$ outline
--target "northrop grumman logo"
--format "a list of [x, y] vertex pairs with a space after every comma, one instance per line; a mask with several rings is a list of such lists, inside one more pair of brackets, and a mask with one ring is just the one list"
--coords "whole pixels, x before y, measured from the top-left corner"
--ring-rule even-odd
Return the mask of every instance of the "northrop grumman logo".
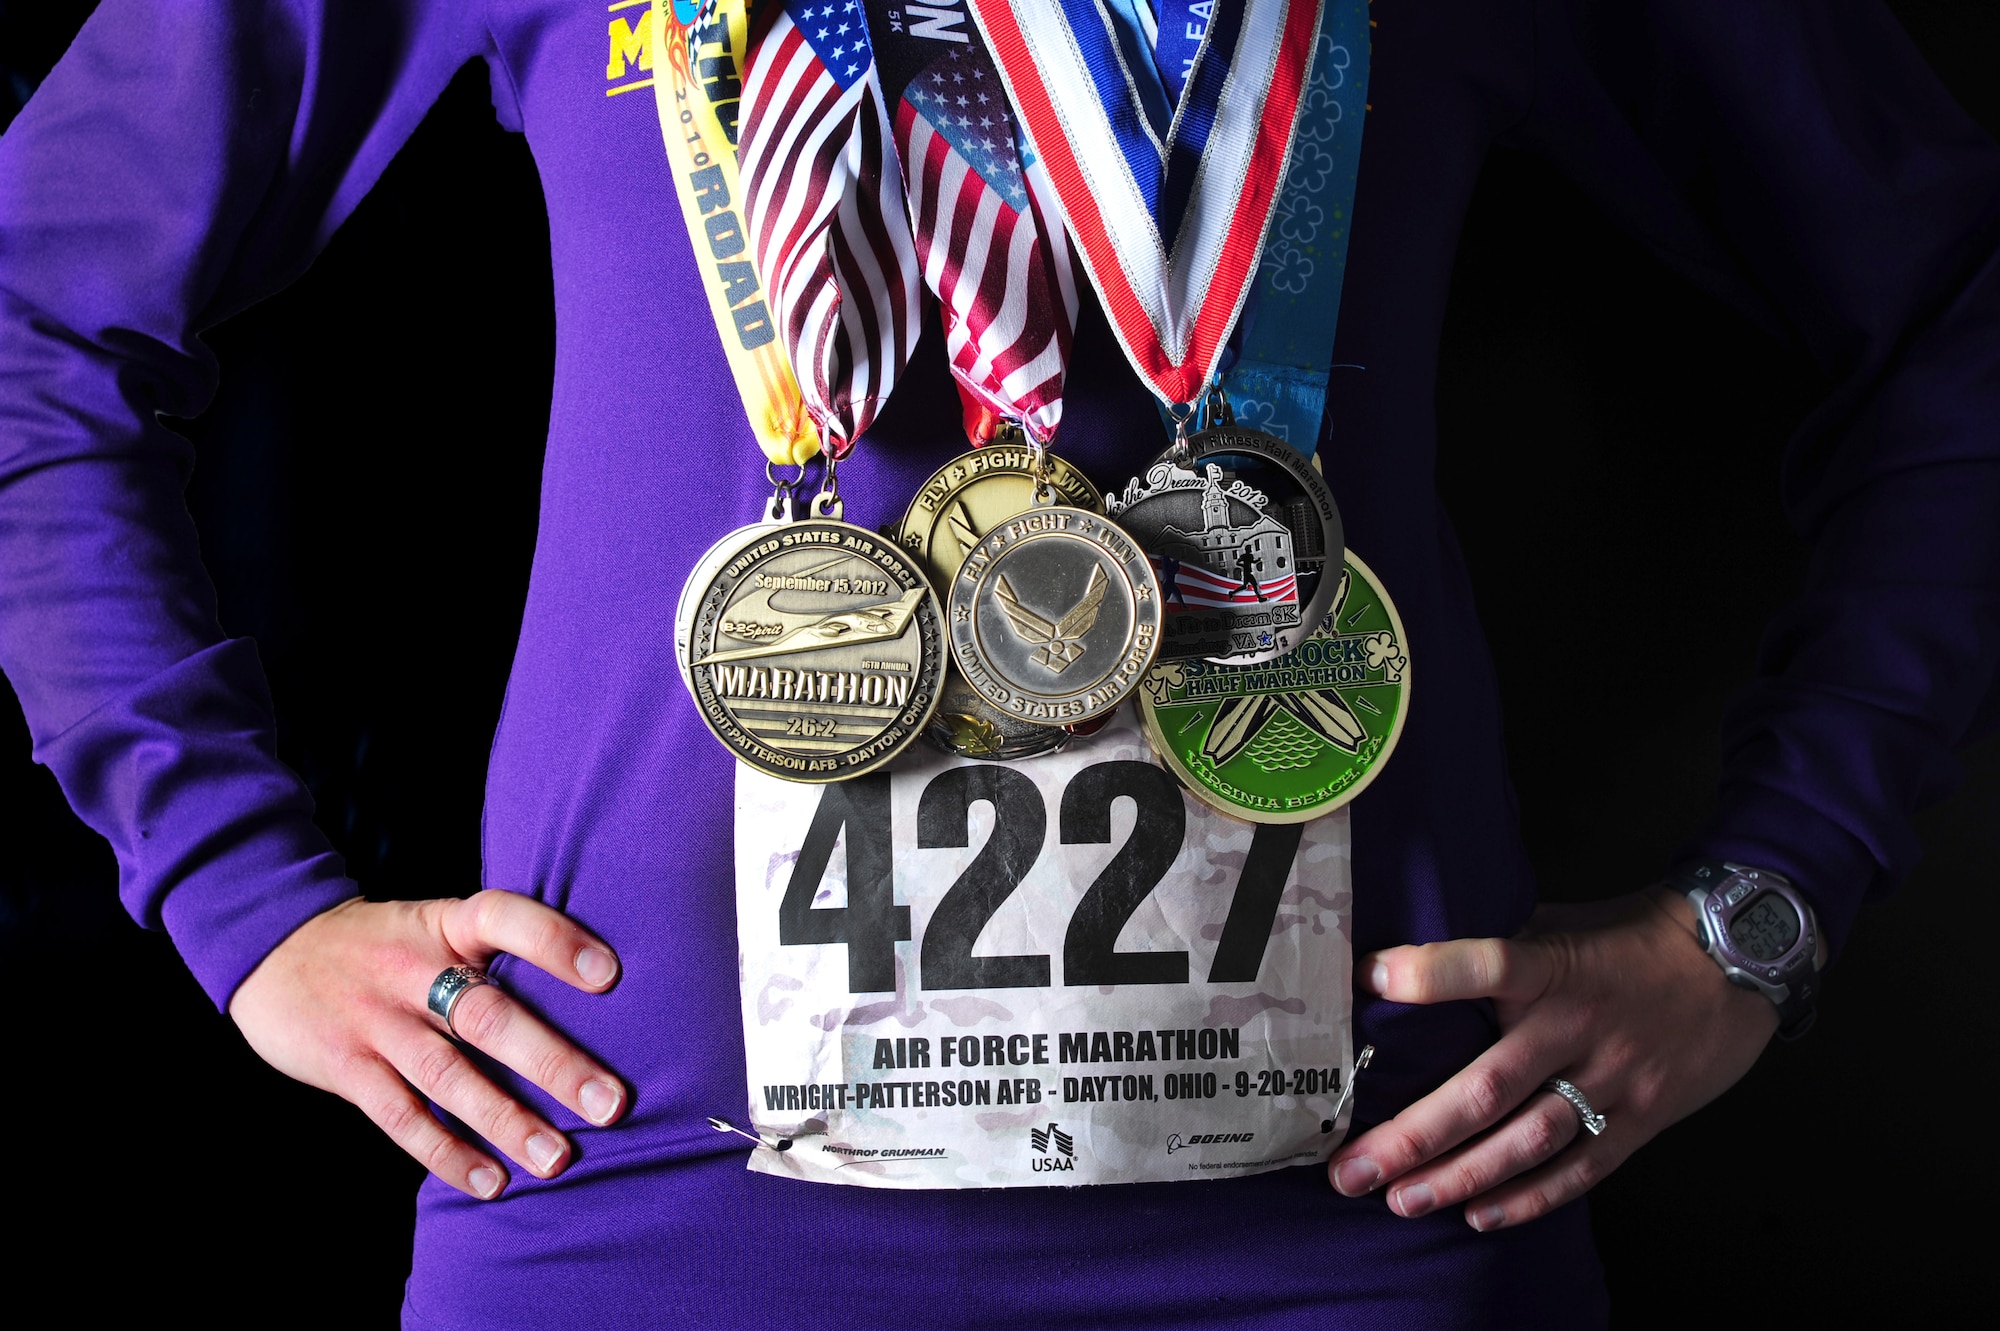
[[1075, 1167], [1073, 1138], [1052, 1122], [1046, 1129], [1030, 1129], [1031, 1147], [1037, 1153], [1031, 1164], [1033, 1172], [1073, 1171]]
[[1237, 1143], [1248, 1143], [1254, 1139], [1255, 1133], [1244, 1132], [1242, 1133], [1215, 1133], [1197, 1134], [1184, 1138], [1179, 1134], [1171, 1134], [1167, 1141], [1166, 1148], [1169, 1155], [1183, 1149], [1206, 1145]]

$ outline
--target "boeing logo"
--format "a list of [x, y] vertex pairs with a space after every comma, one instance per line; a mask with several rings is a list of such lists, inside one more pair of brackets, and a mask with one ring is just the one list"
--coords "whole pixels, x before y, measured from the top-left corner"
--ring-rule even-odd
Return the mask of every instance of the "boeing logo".
[[1238, 1143], [1248, 1143], [1254, 1139], [1255, 1133], [1244, 1132], [1242, 1133], [1217, 1133], [1197, 1134], [1184, 1138], [1178, 1133], [1170, 1135], [1166, 1144], [1167, 1151], [1170, 1155], [1180, 1150], [1204, 1145]]

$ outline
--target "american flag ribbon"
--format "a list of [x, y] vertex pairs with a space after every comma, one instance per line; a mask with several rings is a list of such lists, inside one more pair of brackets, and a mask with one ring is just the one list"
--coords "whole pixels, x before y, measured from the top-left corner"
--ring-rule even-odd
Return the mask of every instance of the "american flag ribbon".
[[978, 444], [990, 439], [999, 420], [1016, 422], [1039, 443], [1049, 443], [1061, 421], [1064, 379], [1078, 313], [1078, 294], [1072, 257], [1048, 174], [1020, 138], [996, 70], [974, 30], [958, 46], [914, 39], [898, 23], [883, 40], [945, 51], [909, 78], [896, 110], [895, 135], [902, 162], [909, 216], [926, 285], [938, 299], [947, 338], [947, 358], [964, 402], [967, 434]]
[[1323, 0], [1216, 0], [1170, 125], [1163, 130], [1143, 97], [1115, 23], [1097, 0], [968, 0], [1009, 96], [1043, 163], [1078, 251], [1129, 360], [1157, 395], [1170, 405], [1195, 402], [1215, 369], [1249, 292], [1288, 169], [1322, 15]]
[[743, 83], [738, 147], [743, 210], [758, 274], [764, 282], [808, 410], [820, 424], [835, 459], [849, 451], [888, 399], [921, 331], [917, 256], [905, 213], [901, 177], [860, 0], [774, 0], [755, 11]]

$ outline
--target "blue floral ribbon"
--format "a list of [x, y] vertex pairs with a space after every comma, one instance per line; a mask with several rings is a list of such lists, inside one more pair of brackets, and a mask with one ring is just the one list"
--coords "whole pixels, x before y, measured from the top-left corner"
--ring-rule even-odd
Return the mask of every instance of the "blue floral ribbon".
[[[1222, 387], [1240, 424], [1275, 435], [1309, 458], [1319, 443], [1345, 270], [1366, 105], [1370, 48], [1368, 0], [1327, 0], [1292, 159], [1253, 285], [1232, 343], [1233, 361], [1225, 359]], [[1215, 6], [1210, 0], [1151, 0], [1150, 27], [1156, 69], [1169, 98], [1177, 96]], [[1114, 13], [1127, 8], [1112, 0]]]

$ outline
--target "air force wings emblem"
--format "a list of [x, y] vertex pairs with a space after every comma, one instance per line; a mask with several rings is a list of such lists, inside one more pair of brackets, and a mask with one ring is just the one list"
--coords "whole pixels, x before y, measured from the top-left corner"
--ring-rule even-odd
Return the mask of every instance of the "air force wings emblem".
[[998, 580], [998, 598], [1016, 632], [1024, 639], [1039, 646], [1030, 659], [1058, 675], [1085, 653], [1081, 639], [1095, 624], [1108, 588], [1108, 578], [1101, 564], [1093, 567], [1091, 578], [1080, 600], [1058, 620], [1052, 621], [1024, 606], [1003, 573]]

